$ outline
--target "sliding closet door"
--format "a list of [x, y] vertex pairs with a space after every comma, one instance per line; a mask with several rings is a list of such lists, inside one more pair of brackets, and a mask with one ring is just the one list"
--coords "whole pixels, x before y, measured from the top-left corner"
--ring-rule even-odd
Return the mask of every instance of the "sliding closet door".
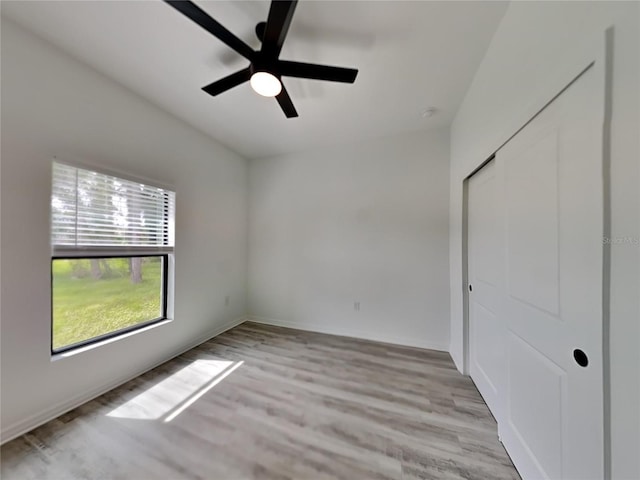
[[503, 220], [501, 194], [502, 187], [496, 160], [492, 160], [472, 176], [468, 181], [468, 237], [469, 323], [469, 373], [495, 418], [500, 419], [502, 409], [504, 390], [504, 377], [506, 373], [505, 342], [505, 327], [500, 312], [501, 290], [503, 290]]
[[603, 479], [603, 384], [602, 349], [603, 201], [602, 148], [603, 115], [597, 105], [602, 102], [601, 85], [593, 68], [588, 70], [548, 106], [495, 155], [504, 168], [505, 242], [504, 254], [506, 287], [504, 294], [507, 369], [505, 399], [506, 417], [500, 429], [503, 443], [524, 479]]

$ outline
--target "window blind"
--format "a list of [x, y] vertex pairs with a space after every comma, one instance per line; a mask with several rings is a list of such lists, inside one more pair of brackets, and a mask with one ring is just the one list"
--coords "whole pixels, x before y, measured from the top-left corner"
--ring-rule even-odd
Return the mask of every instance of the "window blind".
[[175, 194], [171, 191], [137, 182], [67, 165], [53, 161], [51, 209], [52, 213], [51, 240], [54, 251], [80, 250], [84, 251], [105, 249], [117, 251], [149, 252], [172, 251], [174, 244], [174, 228]]

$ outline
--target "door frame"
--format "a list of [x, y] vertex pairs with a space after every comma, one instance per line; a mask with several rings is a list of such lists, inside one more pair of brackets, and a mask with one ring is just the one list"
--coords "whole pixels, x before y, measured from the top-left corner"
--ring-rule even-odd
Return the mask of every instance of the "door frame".
[[[577, 60], [568, 67], [573, 70], [573, 74], [567, 74], [572, 70], [565, 70], [561, 76], [565, 78], [564, 84], [552, 94], [545, 97], [539, 96], [540, 100], [530, 105], [526, 110], [530, 112], [527, 119], [519, 125], [514, 125], [512, 133], [508, 132], [501, 137], [507, 139], [497, 147], [491, 155], [470, 171], [462, 180], [462, 207], [461, 278], [463, 323], [462, 327], [462, 373], [470, 378], [469, 307], [469, 233], [468, 224], [469, 202], [469, 180], [486, 165], [495, 158], [496, 153], [587, 71], [593, 69], [601, 82], [602, 101], [595, 107], [603, 109], [602, 169], [603, 189], [603, 238], [611, 238], [611, 192], [610, 169], [612, 98], [613, 79], [614, 27], [608, 27], [601, 36], [594, 37], [592, 54]], [[603, 240], [602, 305], [602, 333], [603, 411], [604, 469], [605, 480], [612, 480], [611, 463], [611, 397], [610, 380], [611, 376], [609, 335], [610, 329], [610, 288], [611, 266], [611, 245]], [[553, 92], [547, 84], [541, 91]], [[498, 437], [501, 428], [498, 424]], [[536, 108], [531, 105], [543, 105]]]

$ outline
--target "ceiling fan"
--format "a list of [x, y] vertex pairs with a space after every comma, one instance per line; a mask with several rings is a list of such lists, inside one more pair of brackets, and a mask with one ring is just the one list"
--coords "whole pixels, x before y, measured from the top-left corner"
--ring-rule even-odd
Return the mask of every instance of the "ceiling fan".
[[356, 69], [281, 60], [279, 56], [295, 11], [297, 0], [272, 0], [267, 21], [258, 23], [255, 28], [256, 33], [262, 44], [260, 51], [255, 51], [191, 1], [185, 0], [164, 0], [171, 6], [209, 32], [238, 53], [250, 61], [250, 65], [246, 68], [214, 82], [201, 89], [209, 94], [215, 96], [247, 81], [258, 94], [268, 97], [275, 97], [287, 118], [297, 117], [298, 114], [281, 80], [283, 76], [348, 83], [353, 83], [358, 73]]

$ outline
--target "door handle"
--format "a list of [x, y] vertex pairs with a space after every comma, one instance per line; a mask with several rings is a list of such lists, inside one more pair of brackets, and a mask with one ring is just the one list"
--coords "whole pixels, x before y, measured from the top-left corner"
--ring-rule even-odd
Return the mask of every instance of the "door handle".
[[589, 362], [588, 361], [588, 357], [584, 351], [580, 349], [574, 349], [573, 354], [573, 356], [577, 364], [582, 367], [587, 367]]

